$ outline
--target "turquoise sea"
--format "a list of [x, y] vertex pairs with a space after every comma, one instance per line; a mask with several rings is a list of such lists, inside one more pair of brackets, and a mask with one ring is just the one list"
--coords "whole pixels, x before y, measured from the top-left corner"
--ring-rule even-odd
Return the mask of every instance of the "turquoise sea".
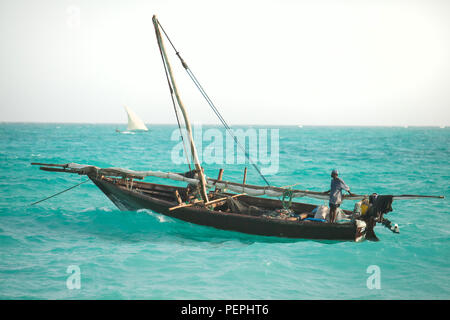
[[[329, 189], [331, 169], [337, 168], [354, 193], [445, 195], [445, 200], [431, 199], [394, 201], [394, 211], [386, 216], [400, 227], [400, 234], [395, 234], [380, 225], [376, 229], [380, 242], [340, 242], [280, 239], [247, 235], [194, 225], [165, 217], [150, 211], [121, 212], [90, 182], [35, 206], [29, 204], [86, 180], [83, 176], [41, 171], [30, 162], [93, 164], [102, 167], [121, 167], [138, 170], [187, 171], [187, 165], [173, 163], [171, 153], [177, 142], [170, 139], [176, 126], [164, 125], [150, 125], [150, 132], [134, 134], [115, 133], [116, 128], [123, 129], [123, 125], [77, 124], [22, 124], [0, 123], [0, 268], [0, 299], [450, 299], [450, 128], [389, 127], [269, 127], [279, 130], [279, 166], [277, 175], [267, 175], [271, 184], [279, 186], [298, 184], [295, 188], [322, 191]], [[207, 176], [216, 177], [220, 167], [225, 168], [224, 179], [241, 181], [244, 167], [249, 166], [248, 183], [264, 184], [249, 164], [214, 164], [204, 164]], [[74, 266], [79, 268], [80, 289], [70, 289], [66, 285]], [[375, 267], [380, 286], [370, 286], [370, 282]], [[321, 204], [321, 201], [304, 198], [297, 201]], [[343, 207], [351, 209], [355, 203], [346, 201]], [[148, 181], [171, 182], [147, 178]]]

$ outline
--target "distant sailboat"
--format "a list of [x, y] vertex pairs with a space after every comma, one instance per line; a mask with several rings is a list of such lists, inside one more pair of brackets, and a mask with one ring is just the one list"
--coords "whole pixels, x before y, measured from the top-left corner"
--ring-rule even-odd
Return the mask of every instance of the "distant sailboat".
[[127, 130], [130, 131], [142, 130], [143, 131], [148, 131], [148, 129], [141, 119], [137, 116], [137, 114], [128, 107], [126, 106], [124, 106], [125, 110], [127, 113], [128, 119], [128, 123]]

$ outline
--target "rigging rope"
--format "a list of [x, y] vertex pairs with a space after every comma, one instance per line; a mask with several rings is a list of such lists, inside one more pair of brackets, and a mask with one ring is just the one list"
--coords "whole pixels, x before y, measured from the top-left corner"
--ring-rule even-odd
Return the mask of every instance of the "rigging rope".
[[172, 42], [162, 26], [158, 19], [158, 24], [161, 29], [171, 45], [182, 64], [187, 73], [209, 105], [227, 131], [234, 140], [235, 142], [244, 153], [246, 158], [248, 159], [251, 165], [255, 168], [258, 173], [262, 178], [267, 185], [270, 186], [270, 184], [266, 178], [262, 173], [257, 165], [253, 161], [244, 146], [238, 141], [237, 137], [233, 134], [232, 129], [225, 120], [215, 105], [209, 97], [195, 76], [192, 71], [187, 65], [185, 61], [182, 58]]
[[[180, 135], [183, 145], [184, 152], [186, 156], [187, 163], [189, 168], [189, 171], [192, 171], [191, 165], [189, 159], [185, 142], [182, 131], [179, 117], [178, 112], [176, 107], [176, 103], [174, 97], [174, 93], [169, 77], [166, 62], [164, 58], [164, 56], [160, 47], [159, 48], [160, 52], [163, 63], [165, 73], [169, 88], [171, 97], [172, 103], [176, 117], [177, 122], [180, 133]], [[172, 46], [174, 45], [171, 42]], [[169, 41], [170, 43], [170, 38]]]
[[[187, 154], [187, 149], [185, 143], [185, 142], [182, 131], [179, 118], [178, 112], [174, 104], [174, 110], [176, 117], [178, 125], [178, 126], [180, 133], [180, 137], [182, 141], [183, 145], [184, 152], [186, 156], [187, 163], [189, 168], [189, 171], [192, 171], [191, 166], [189, 159], [188, 152]], [[173, 99], [173, 94], [172, 96], [172, 101]]]
[[56, 196], [63, 193], [68, 191], [76, 187], [89, 181], [89, 179], [88, 179], [69, 188], [57, 193], [53, 195], [43, 199], [30, 204], [30, 206], [34, 205], [47, 200]]

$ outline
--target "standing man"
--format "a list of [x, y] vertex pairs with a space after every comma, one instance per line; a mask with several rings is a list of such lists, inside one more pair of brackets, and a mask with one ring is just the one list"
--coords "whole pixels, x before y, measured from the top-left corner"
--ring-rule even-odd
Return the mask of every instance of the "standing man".
[[341, 178], [338, 177], [338, 170], [334, 169], [331, 173], [332, 180], [331, 181], [331, 189], [323, 193], [330, 194], [329, 202], [330, 212], [330, 222], [334, 224], [336, 217], [336, 212], [338, 208], [342, 202], [342, 190], [346, 190], [349, 194], [349, 195], [354, 196], [350, 191], [350, 189]]

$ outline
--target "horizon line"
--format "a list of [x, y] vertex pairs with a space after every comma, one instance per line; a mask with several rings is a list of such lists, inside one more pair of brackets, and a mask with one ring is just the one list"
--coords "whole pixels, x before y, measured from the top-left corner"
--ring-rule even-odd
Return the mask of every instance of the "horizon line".
[[[279, 124], [257, 123], [235, 123], [230, 126], [265, 126], [296, 127], [331, 127], [329, 126], [336, 127], [439, 127], [437, 128], [449, 127], [450, 125], [444, 124], [440, 125], [434, 124]], [[20, 123], [25, 124], [79, 124], [102, 125], [127, 125], [126, 123], [120, 122], [73, 122], [43, 121], [0, 121], [1, 124], [16, 124]], [[147, 125], [172, 125], [177, 126], [177, 123], [149, 123], [143, 122]], [[191, 125], [208, 125], [221, 126], [221, 123], [195, 123], [195, 122]]]

